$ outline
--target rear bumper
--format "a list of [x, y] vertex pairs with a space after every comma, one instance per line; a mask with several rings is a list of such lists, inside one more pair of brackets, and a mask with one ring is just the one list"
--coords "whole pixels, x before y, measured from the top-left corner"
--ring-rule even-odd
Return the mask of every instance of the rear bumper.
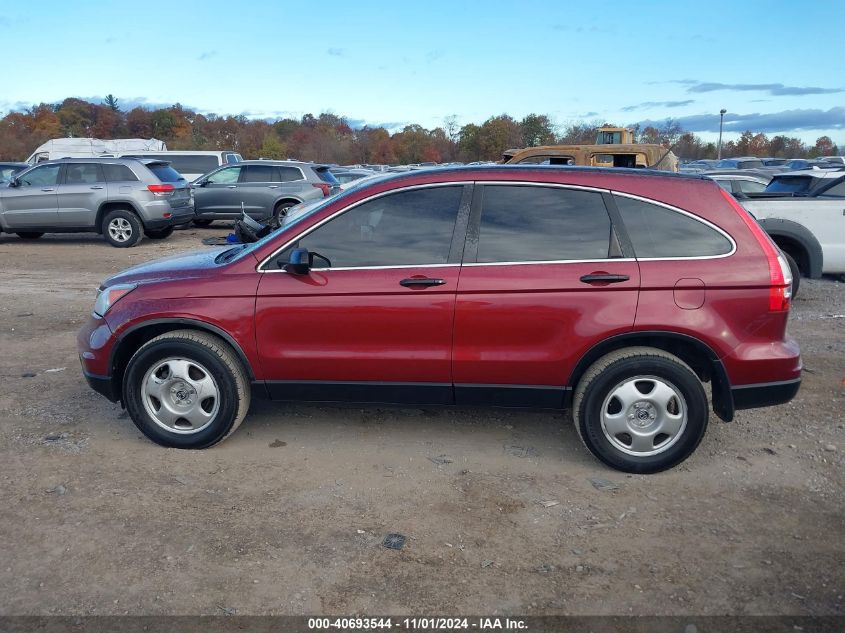
[[786, 403], [794, 398], [800, 388], [801, 378], [778, 382], [753, 384], [732, 387], [731, 392], [736, 410], [772, 406]]

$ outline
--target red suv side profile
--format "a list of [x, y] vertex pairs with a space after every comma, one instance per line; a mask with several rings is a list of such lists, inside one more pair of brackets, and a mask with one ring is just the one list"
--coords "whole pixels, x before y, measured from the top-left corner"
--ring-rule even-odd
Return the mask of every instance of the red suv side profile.
[[672, 467], [687, 458], [702, 440], [710, 414], [704, 384], [709, 382], [714, 413], [729, 422], [737, 409], [782, 404], [797, 394], [802, 369], [798, 345], [785, 335], [791, 294], [791, 271], [774, 244], [747, 213], [711, 179], [638, 170], [499, 166], [416, 171], [371, 181], [331, 198], [292, 209], [279, 229], [258, 242], [153, 261], [113, 276], [101, 285], [92, 317], [77, 337], [83, 369], [90, 386], [113, 401], [121, 400], [139, 429], [154, 442], [176, 448], [206, 448], [230, 435], [246, 416], [251, 396], [285, 401], [362, 402], [389, 404], [571, 408], [578, 433], [589, 450], [609, 467], [646, 474]]

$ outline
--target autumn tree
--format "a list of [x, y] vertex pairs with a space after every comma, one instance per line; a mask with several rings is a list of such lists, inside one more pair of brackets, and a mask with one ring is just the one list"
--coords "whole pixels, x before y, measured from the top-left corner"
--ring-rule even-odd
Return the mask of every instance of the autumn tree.
[[524, 147], [530, 147], [553, 144], [555, 137], [553, 126], [547, 115], [540, 115], [532, 113], [523, 118], [520, 124], [522, 131], [522, 139]]

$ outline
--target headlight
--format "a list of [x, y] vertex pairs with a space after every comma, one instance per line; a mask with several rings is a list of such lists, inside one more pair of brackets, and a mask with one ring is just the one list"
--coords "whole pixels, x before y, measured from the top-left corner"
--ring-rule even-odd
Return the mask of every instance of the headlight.
[[104, 289], [99, 289], [93, 310], [94, 316], [102, 318], [115, 303], [124, 296], [136, 288], [138, 284], [118, 284]]

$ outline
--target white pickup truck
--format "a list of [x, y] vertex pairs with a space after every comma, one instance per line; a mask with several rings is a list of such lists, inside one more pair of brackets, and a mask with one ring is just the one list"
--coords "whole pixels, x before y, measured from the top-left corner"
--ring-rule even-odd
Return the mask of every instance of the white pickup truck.
[[817, 278], [824, 274], [836, 275], [845, 280], [845, 168], [811, 169], [776, 174], [764, 192], [740, 197], [741, 204], [750, 212], [784, 252], [793, 260], [790, 264], [797, 267], [803, 276]]

